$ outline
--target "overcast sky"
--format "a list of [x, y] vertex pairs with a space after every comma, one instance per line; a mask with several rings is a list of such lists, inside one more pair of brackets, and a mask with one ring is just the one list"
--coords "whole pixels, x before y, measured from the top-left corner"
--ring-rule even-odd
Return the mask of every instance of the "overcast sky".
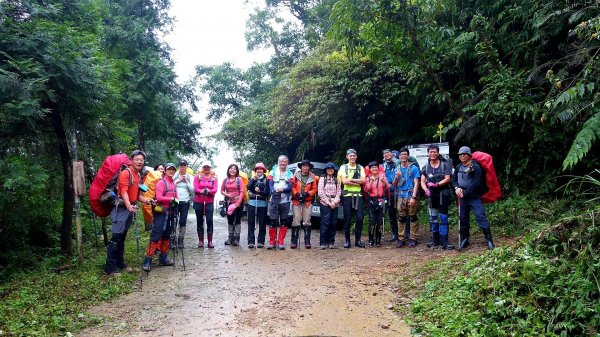
[[[217, 65], [226, 62], [230, 62], [239, 68], [248, 68], [254, 62], [266, 62], [272, 53], [268, 50], [248, 53], [244, 36], [247, 19], [257, 6], [264, 6], [264, 0], [172, 0], [170, 14], [175, 20], [172, 33], [167, 36], [165, 40], [173, 50], [172, 56], [176, 64], [175, 69], [181, 84], [193, 77], [196, 65]], [[231, 151], [221, 150], [213, 160], [213, 164], [220, 179], [219, 185], [225, 176], [226, 167], [233, 162], [233, 155]], [[194, 116], [194, 120], [203, 120], [208, 108], [205, 102], [201, 102], [199, 115]], [[221, 125], [207, 125], [203, 123], [203, 129], [211, 134], [217, 133]]]

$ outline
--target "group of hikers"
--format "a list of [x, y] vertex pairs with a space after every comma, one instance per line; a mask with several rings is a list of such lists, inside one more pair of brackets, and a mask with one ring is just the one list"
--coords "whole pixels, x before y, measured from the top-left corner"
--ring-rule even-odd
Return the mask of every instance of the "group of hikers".
[[[154, 170], [163, 172], [162, 178], [156, 182], [154, 199], [145, 198], [140, 188], [145, 160], [144, 152], [137, 150], [131, 153], [131, 167], [120, 172], [118, 178], [119, 201], [111, 211], [112, 237], [107, 248], [106, 274], [113, 274], [121, 270], [130, 271], [123, 258], [125, 237], [137, 211], [136, 201], [152, 206], [153, 223], [142, 270], [150, 271], [154, 254], [159, 251], [159, 265], [174, 265], [167, 255], [170, 247], [184, 248], [185, 229], [190, 206], [195, 210], [198, 248], [214, 248], [213, 235], [213, 216], [215, 209], [215, 196], [219, 190], [225, 199], [220, 214], [227, 217], [228, 235], [225, 245], [240, 246], [242, 208], [247, 202], [247, 244], [249, 248], [285, 249], [285, 240], [289, 225], [291, 232], [290, 249], [297, 249], [302, 236], [306, 250], [311, 248], [311, 211], [315, 200], [319, 201], [321, 221], [319, 243], [321, 249], [336, 249], [335, 236], [339, 206], [343, 209], [344, 248], [351, 249], [351, 221], [354, 213], [354, 247], [365, 248], [365, 243], [361, 240], [365, 207], [368, 211], [368, 246], [381, 246], [384, 216], [388, 215], [391, 226], [391, 241], [396, 243], [396, 247], [414, 247], [419, 243], [418, 202], [420, 190], [427, 199], [429, 222], [432, 238], [426, 246], [449, 250], [455, 248], [448, 240], [448, 210], [454, 193], [459, 201], [459, 250], [469, 247], [470, 229], [469, 213], [474, 212], [476, 223], [483, 232], [488, 250], [495, 248], [481, 197], [485, 187], [482, 168], [472, 157], [471, 149], [465, 145], [458, 150], [460, 163], [454, 168], [443, 159], [436, 144], [427, 147], [428, 163], [421, 168], [410, 160], [409, 148], [404, 147], [398, 151], [398, 157], [389, 149], [383, 150], [383, 164], [373, 161], [364, 168], [357, 162], [357, 151], [351, 148], [346, 151], [347, 162], [338, 168], [332, 161], [325, 164], [323, 177], [310, 172], [314, 165], [308, 160], [302, 160], [295, 171], [288, 169], [289, 159], [284, 155], [279, 156], [276, 164], [269, 171], [263, 163], [255, 164], [252, 176], [247, 180], [240, 178], [240, 170], [237, 164], [230, 164], [220, 185], [217, 180], [210, 161], [204, 161], [200, 171], [195, 175], [188, 173], [188, 162], [180, 159], [178, 167], [171, 163], [157, 165]], [[179, 235], [173, 239], [171, 233], [178, 230]]]

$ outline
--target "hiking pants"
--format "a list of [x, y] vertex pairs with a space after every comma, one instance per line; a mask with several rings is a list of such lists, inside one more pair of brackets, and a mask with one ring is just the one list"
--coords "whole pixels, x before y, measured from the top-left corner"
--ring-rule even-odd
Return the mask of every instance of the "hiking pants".
[[490, 228], [490, 225], [487, 219], [485, 209], [483, 204], [480, 198], [461, 198], [460, 201], [460, 229], [461, 233], [469, 233], [470, 225], [470, 211], [473, 210], [475, 218], [477, 224], [482, 230]]
[[303, 202], [298, 205], [293, 205], [293, 218], [292, 227], [300, 227], [301, 223], [306, 227], [310, 227], [311, 223], [310, 221], [311, 217], [311, 210], [312, 204], [306, 205]]
[[352, 212], [353, 208], [355, 211], [355, 240], [358, 241], [360, 240], [362, 234], [362, 230], [364, 215], [363, 200], [362, 196], [358, 195], [356, 196], [345, 196], [342, 198], [344, 218], [344, 232], [346, 241], [350, 241], [350, 233]]
[[369, 232], [374, 238], [377, 234], [381, 236], [382, 235], [382, 231], [384, 211], [382, 206], [376, 207], [372, 203], [369, 207], [368, 215], [369, 219]]
[[196, 215], [197, 229], [197, 233], [199, 237], [204, 237], [204, 216], [206, 219], [206, 229], [207, 235], [213, 235], [213, 223], [214, 203], [201, 203], [195, 202], [193, 207]]
[[243, 209], [243, 204], [236, 208], [232, 215], [227, 214], [228, 228], [228, 234], [233, 236], [239, 238], [241, 231], [241, 220]]
[[419, 235], [419, 227], [417, 214], [418, 210], [418, 201], [416, 201], [414, 206], [410, 206], [410, 198], [404, 198], [398, 197], [398, 201], [397, 204], [398, 208], [399, 234], [399, 240], [403, 241], [407, 239], [418, 241]]
[[190, 201], [180, 201], [178, 206], [178, 210], [180, 234], [185, 234], [187, 219], [189, 212], [190, 205]]
[[[267, 215], [267, 207], [257, 207], [248, 205], [248, 244], [255, 244], [255, 229], [258, 225], [258, 239], [257, 243], [265, 244], [266, 231]], [[255, 221], [258, 220], [258, 223]]]
[[337, 223], [338, 207], [332, 208], [321, 204], [320, 207], [321, 224], [320, 225], [320, 238], [319, 242], [321, 246], [328, 244], [332, 246], [335, 242], [336, 227]]
[[281, 227], [287, 226], [287, 222], [289, 215], [290, 206], [290, 202], [281, 203], [275, 204], [271, 201], [269, 212], [269, 217], [271, 221], [270, 224], [277, 223]]

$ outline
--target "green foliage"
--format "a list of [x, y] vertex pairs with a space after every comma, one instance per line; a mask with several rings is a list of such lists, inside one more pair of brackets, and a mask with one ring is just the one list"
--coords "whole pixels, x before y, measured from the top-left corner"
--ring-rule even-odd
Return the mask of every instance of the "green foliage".
[[595, 336], [600, 328], [600, 317], [598, 304], [600, 300], [600, 289], [597, 276], [600, 272], [600, 231], [591, 214], [567, 219], [556, 225], [549, 226], [540, 232], [532, 233], [514, 247], [498, 248], [492, 253], [475, 258], [460, 269], [457, 275], [449, 280], [444, 273], [426, 284], [424, 290], [414, 302], [410, 322], [425, 336], [505, 336], [509, 335], [528, 336]]
[[[57, 251], [49, 255], [39, 257], [35, 268], [28, 270], [0, 270], [0, 297], [0, 314], [3, 318], [0, 322], [0, 331], [7, 336], [39, 336], [62, 335], [98, 323], [103, 317], [88, 316], [84, 311], [90, 306], [108, 300], [132, 290], [132, 284], [139, 278], [139, 274], [122, 274], [117, 277], [108, 277], [101, 274], [105, 258], [104, 249], [97, 250], [88, 245], [84, 249], [85, 260], [80, 262], [55, 255]], [[126, 261], [131, 265], [136, 265], [135, 248], [135, 239], [130, 235], [126, 243]], [[55, 271], [67, 265], [66, 271]], [[143, 235], [142, 242], [147, 242], [147, 235]], [[91, 224], [83, 224], [87, 227]]]

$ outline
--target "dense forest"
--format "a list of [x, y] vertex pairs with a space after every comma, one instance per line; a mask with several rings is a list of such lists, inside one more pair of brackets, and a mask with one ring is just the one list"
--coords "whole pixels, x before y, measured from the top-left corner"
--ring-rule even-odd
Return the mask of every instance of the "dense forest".
[[[508, 204], [519, 198], [562, 198], [570, 177], [591, 174], [582, 180], [597, 188], [584, 190], [585, 210], [597, 209], [600, 125], [599, 87], [600, 69], [600, 6], [596, 0], [369, 0], [268, 0], [248, 18], [246, 36], [248, 50], [273, 49], [271, 60], [242, 70], [227, 62], [217, 66], [197, 65], [195, 79], [183, 85], [177, 82], [172, 56], [162, 37], [170, 32], [173, 18], [168, 16], [170, 0], [5, 0], [0, 2], [0, 181], [0, 273], [34, 267], [40, 256], [73, 256], [73, 159], [83, 160], [88, 184], [106, 155], [140, 149], [147, 151], [149, 163], [185, 155], [210, 156], [199, 137], [202, 126], [192, 121], [202, 94], [209, 98], [208, 119], [226, 122], [218, 137], [235, 150], [237, 160], [247, 169], [259, 161], [271, 164], [281, 152], [294, 160], [343, 161], [346, 148], [357, 148], [360, 162], [381, 159], [381, 149], [438, 141], [438, 125], [443, 124], [442, 139], [451, 143], [451, 155], [463, 144], [492, 154]], [[587, 281], [592, 272], [573, 252], [591, 247], [586, 256], [599, 268], [597, 228], [582, 231], [572, 246], [561, 246], [562, 229], [540, 237], [525, 248], [545, 253], [549, 259], [557, 251], [568, 252]], [[578, 319], [600, 321], [599, 315], [588, 311], [572, 317], [573, 326], [547, 328], [548, 335], [573, 332], [589, 335], [596, 333]], [[593, 281], [585, 284], [592, 299], [599, 299]], [[423, 299], [416, 311], [431, 310]], [[567, 223], [573, 228], [581, 225], [579, 220]], [[84, 214], [90, 213], [84, 201]]]

